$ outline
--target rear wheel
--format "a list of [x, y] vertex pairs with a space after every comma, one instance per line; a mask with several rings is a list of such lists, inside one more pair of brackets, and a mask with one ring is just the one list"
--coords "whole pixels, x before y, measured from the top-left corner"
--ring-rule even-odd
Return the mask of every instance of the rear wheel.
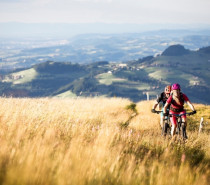
[[169, 130], [169, 124], [166, 122], [165, 122], [162, 129], [162, 135], [166, 136]]

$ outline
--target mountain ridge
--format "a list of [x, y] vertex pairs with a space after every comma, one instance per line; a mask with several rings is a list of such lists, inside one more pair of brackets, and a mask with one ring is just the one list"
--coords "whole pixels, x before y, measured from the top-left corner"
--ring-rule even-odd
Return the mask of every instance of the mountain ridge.
[[[120, 97], [129, 98], [134, 101], [146, 99], [146, 93], [149, 92], [150, 98], [154, 98], [164, 89], [165, 85], [175, 83], [180, 83], [183, 91], [190, 95], [193, 101], [200, 103], [205, 103], [210, 104], [210, 99], [208, 95], [210, 92], [209, 72], [210, 66], [210, 46], [201, 48], [196, 51], [186, 50], [182, 45], [173, 45], [164, 50], [161, 55], [144, 57], [133, 61], [129, 61], [122, 63], [116, 63], [105, 61], [100, 61], [96, 63], [88, 64], [75, 64], [68, 62], [63, 63], [59, 62], [49, 61], [35, 65], [31, 68], [3, 76], [5, 77], [1, 81], [2, 85], [1, 94], [15, 96], [20, 96], [22, 90], [23, 96], [33, 97], [56, 96], [61, 97], [67, 94], [75, 96], [102, 96], [111, 97], [115, 96]], [[163, 55], [169, 51], [177, 55]]]

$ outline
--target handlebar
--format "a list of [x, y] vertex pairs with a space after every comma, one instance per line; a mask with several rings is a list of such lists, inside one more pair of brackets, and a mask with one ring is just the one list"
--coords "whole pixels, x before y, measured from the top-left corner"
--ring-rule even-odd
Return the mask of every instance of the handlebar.
[[162, 111], [156, 111], [153, 113], [157, 113], [158, 114], [164, 112]]
[[[168, 116], [172, 117], [173, 116], [180, 117], [184, 115], [192, 115], [196, 113], [192, 112], [185, 112], [187, 113], [179, 114], [168, 114]], [[154, 110], [156, 111], [152, 113], [157, 113], [158, 114], [164, 112], [162, 111], [158, 111]]]
[[192, 115], [196, 113], [192, 112], [185, 112], [187, 113], [179, 114], [169, 114], [170, 117], [174, 116], [179, 117], [183, 116], [184, 115]]

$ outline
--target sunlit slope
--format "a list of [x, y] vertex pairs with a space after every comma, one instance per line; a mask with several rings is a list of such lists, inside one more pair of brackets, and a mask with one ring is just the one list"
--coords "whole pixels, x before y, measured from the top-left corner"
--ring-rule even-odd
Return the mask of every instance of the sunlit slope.
[[103, 73], [98, 75], [97, 74], [96, 79], [98, 79], [99, 83], [107, 85], [110, 85], [115, 82], [125, 82], [129, 81], [127, 79], [119, 78], [118, 78], [112, 74], [108, 73]]
[[[85, 76], [86, 75], [86, 71], [83, 67], [76, 64], [66, 63], [57, 63], [48, 61], [48, 62], [43, 63], [36, 65], [29, 69], [11, 73], [11, 74], [7, 75], [3, 81], [4, 82], [11, 83], [11, 89], [13, 89], [12, 95], [10, 96], [17, 96], [16, 94], [16, 90], [19, 89], [23, 90], [28, 94], [26, 95], [30, 97], [39, 96], [50, 96], [55, 92], [61, 88], [63, 88], [67, 85], [72, 83], [75, 80]], [[62, 91], [59, 96], [65, 97], [67, 96], [71, 96], [74, 94], [71, 92], [67, 92], [63, 94], [65, 92]], [[7, 91], [3, 93], [8, 95]]]
[[148, 90], [150, 94], [154, 93], [158, 94], [159, 93], [164, 89], [165, 85], [176, 83], [180, 84], [183, 92], [187, 94], [192, 101], [197, 102], [208, 103], [210, 100], [208, 95], [210, 87], [210, 75], [209, 71], [210, 67], [210, 47], [206, 47], [197, 51], [191, 51], [184, 55], [170, 56], [166, 56], [162, 55], [154, 57], [145, 61], [140, 60], [132, 64], [134, 67], [139, 68], [146, 73], [148, 78], [153, 83], [150, 83], [150, 89]]
[[[159, 121], [159, 115], [153, 114], [150, 111], [153, 102], [139, 102], [135, 108], [134, 104], [127, 99], [113, 98], [109, 99], [101, 98], [50, 99], [49, 98], [41, 99], [24, 99], [0, 98], [1, 109], [0, 110], [0, 168], [1, 172], [0, 177], [1, 184], [38, 184], [42, 185], [51, 184], [119, 184], [157, 184], [161, 185], [172, 184], [198, 184], [207, 185], [209, 182], [210, 162], [209, 138], [208, 123], [202, 134], [198, 134], [198, 127], [201, 115], [205, 121], [209, 123], [210, 106], [194, 105], [199, 113], [192, 117], [189, 121], [188, 141], [184, 144], [177, 141], [173, 142], [160, 136]], [[170, 175], [166, 176], [170, 171]]]
[[209, 81], [210, 77], [209, 70], [210, 64], [208, 55], [203, 55], [203, 56], [196, 54], [192, 53], [184, 56], [160, 56], [155, 58], [155, 59], [149, 66], [145, 64], [148, 67], [143, 69], [149, 74], [149, 76], [155, 79], [164, 81], [166, 84], [171, 82], [176, 81], [187, 86], [192, 86], [196, 84], [198, 84], [204, 86], [208, 86], [210, 85]]
[[10, 78], [7, 77], [4, 81], [3, 79], [3, 82], [11, 82], [13, 84], [22, 84], [30, 82], [35, 79], [36, 79], [36, 78], [38, 74], [34, 68], [29, 69], [18, 72], [15, 72], [13, 73], [9, 76]]
[[[134, 101], [145, 99], [144, 93], [148, 92], [152, 98], [156, 97], [160, 92], [162, 92], [166, 85], [176, 83], [180, 83], [183, 92], [187, 94], [192, 101], [197, 102], [209, 103], [210, 100], [208, 95], [209, 91], [210, 83], [210, 75], [209, 71], [210, 67], [210, 47], [202, 48], [197, 51], [193, 51], [187, 50], [183, 48], [179, 45], [175, 45], [168, 48], [172, 53], [165, 54], [167, 50], [163, 52], [164, 53], [155, 57], [150, 56], [140, 59], [136, 61], [131, 61], [127, 63], [127, 67], [123, 67], [120, 69], [110, 68], [109, 70], [113, 73], [105, 73], [98, 75], [95, 77], [100, 84], [108, 85], [113, 87], [112, 94], [116, 94], [118, 96], [122, 96], [122, 92], [132, 99]], [[181, 47], [181, 51], [177, 51], [179, 47]]]

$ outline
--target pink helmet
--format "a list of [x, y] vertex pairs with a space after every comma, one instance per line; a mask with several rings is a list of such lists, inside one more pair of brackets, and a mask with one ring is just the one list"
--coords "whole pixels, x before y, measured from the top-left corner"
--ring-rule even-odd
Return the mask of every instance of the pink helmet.
[[172, 85], [172, 90], [180, 90], [180, 85], [177, 83], [176, 83]]

